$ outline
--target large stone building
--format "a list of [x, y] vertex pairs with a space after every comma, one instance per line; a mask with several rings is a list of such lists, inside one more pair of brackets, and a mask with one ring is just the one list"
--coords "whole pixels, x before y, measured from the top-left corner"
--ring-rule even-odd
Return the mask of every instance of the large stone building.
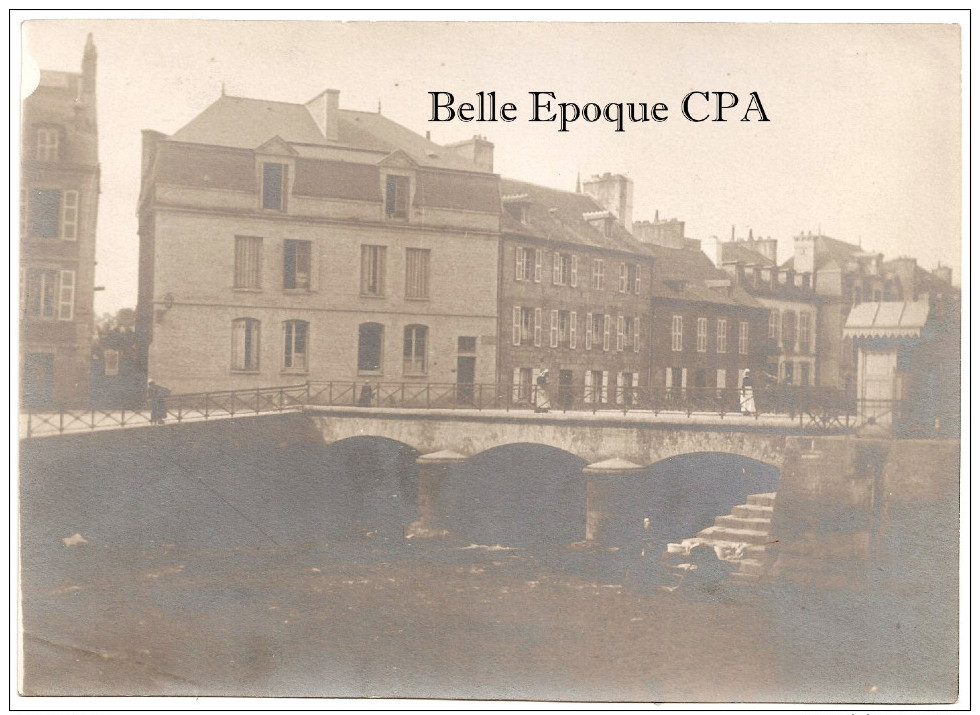
[[[768, 346], [767, 331], [769, 311], [726, 273], [712, 265], [708, 257], [699, 251], [650, 246], [657, 260], [657, 268], [651, 288], [652, 322], [652, 384], [660, 386], [669, 402], [680, 402], [686, 406], [712, 408], [721, 405], [730, 410], [738, 409], [737, 393], [747, 368], [754, 373], [753, 385], [761, 388]], [[759, 409], [769, 409], [769, 405], [756, 403]]]
[[777, 266], [777, 241], [771, 238], [755, 238], [750, 230], [748, 237], [715, 244], [719, 254], [715, 263], [730, 275], [735, 284], [757, 299], [769, 312], [766, 334], [766, 371], [770, 379], [782, 386], [811, 387], [818, 384], [819, 365], [817, 347], [817, 329], [822, 298], [815, 293], [811, 274], [797, 272], [790, 268]]
[[88, 405], [90, 388], [89, 369], [94, 322], [93, 310], [96, 226], [99, 194], [99, 169], [96, 101], [96, 49], [90, 34], [83, 53], [81, 73], [41, 70], [39, 86], [23, 103], [20, 227], [20, 358], [22, 407], [35, 409], [80, 407]]
[[631, 403], [650, 380], [649, 346], [652, 339], [649, 318], [649, 288], [654, 268], [651, 253], [621, 225], [630, 210], [625, 197], [631, 196], [632, 186], [615, 180], [608, 194], [613, 201], [623, 200], [622, 210], [614, 213], [588, 195], [547, 188], [504, 178], [501, 182], [503, 209], [501, 221], [500, 348], [498, 361], [501, 385], [511, 385], [510, 400], [519, 405], [532, 403], [538, 374], [547, 368], [553, 406], [564, 408], [593, 408]]
[[439, 146], [377, 113], [340, 109], [338, 92], [330, 89], [303, 105], [223, 96], [172, 136], [144, 131], [142, 187], [139, 203], [140, 273], [137, 326], [143, 362], [149, 376], [177, 393], [318, 381], [474, 384], [493, 382], [496, 376], [497, 268], [500, 210], [499, 178], [492, 173], [492, 145], [479, 137], [450, 147]]

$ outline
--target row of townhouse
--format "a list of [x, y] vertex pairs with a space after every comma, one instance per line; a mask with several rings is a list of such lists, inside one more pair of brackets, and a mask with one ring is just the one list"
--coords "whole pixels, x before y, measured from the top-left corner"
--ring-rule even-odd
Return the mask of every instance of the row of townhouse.
[[246, 388], [305, 381], [361, 383], [456, 384], [460, 396], [472, 396], [476, 384], [495, 384], [498, 395], [516, 404], [532, 403], [538, 375], [548, 369], [552, 399], [565, 408], [630, 403], [652, 389], [680, 393], [691, 388], [733, 389], [745, 367], [763, 367], [765, 311], [700, 253], [651, 245], [631, 235], [632, 183], [624, 177], [605, 174], [572, 193], [502, 178], [493, 173], [493, 145], [480, 137], [454, 145], [440, 146], [375, 113], [340, 109], [338, 92], [329, 90], [304, 105], [223, 96], [173, 136], [144, 131], [140, 226], [140, 279], [137, 332], [145, 372], [177, 392]]
[[36, 90], [24, 101], [22, 123], [20, 210], [20, 346], [21, 402], [25, 408], [87, 407], [90, 395], [89, 366], [94, 319], [95, 243], [100, 174], [95, 94], [97, 53], [90, 34], [86, 45], [80, 73], [42, 70]]

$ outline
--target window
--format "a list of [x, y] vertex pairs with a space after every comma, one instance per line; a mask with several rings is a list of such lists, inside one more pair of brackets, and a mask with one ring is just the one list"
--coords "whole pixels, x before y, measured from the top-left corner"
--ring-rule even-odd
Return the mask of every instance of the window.
[[289, 290], [311, 290], [311, 271], [312, 245], [310, 241], [292, 240], [284, 240], [284, 269], [283, 288]]
[[516, 401], [527, 401], [531, 400], [532, 388], [534, 381], [533, 369], [529, 367], [514, 368], [514, 395]]
[[104, 375], [109, 376], [114, 376], [119, 374], [119, 360], [120, 354], [118, 350], [112, 349], [106, 349], [103, 351], [104, 367]]
[[676, 315], [672, 317], [671, 339], [671, 347], [672, 351], [683, 351], [683, 317]]
[[513, 314], [513, 345], [529, 345], [533, 336], [533, 345], [540, 347], [541, 343], [541, 309], [515, 306]]
[[748, 322], [739, 322], [739, 331], [738, 346], [739, 354], [748, 354], [748, 346], [749, 326]]
[[384, 291], [386, 246], [362, 245], [361, 268], [361, 294], [368, 296], [384, 296]]
[[619, 292], [627, 293], [632, 292], [638, 295], [640, 292], [640, 268], [639, 264], [628, 263], [620, 263], [620, 279]]
[[697, 342], [696, 346], [697, 352], [706, 352], [707, 338], [707, 318], [697, 318]]
[[862, 302], [862, 289], [860, 285], [855, 285], [853, 288], [852, 300], [852, 304], [856, 305]]
[[232, 321], [232, 371], [259, 371], [260, 331], [260, 321], [250, 318], [242, 318]]
[[722, 391], [725, 390], [727, 383], [727, 371], [724, 369], [716, 369], [716, 388], [718, 389], [717, 396], [720, 397], [722, 396]]
[[234, 287], [238, 289], [259, 289], [261, 285], [261, 260], [262, 238], [250, 236], [235, 236], [235, 245]]
[[569, 285], [573, 287], [577, 287], [577, 256], [561, 253], [555, 253], [553, 265], [553, 283], [557, 285]]
[[404, 330], [404, 345], [403, 349], [404, 365], [403, 369], [405, 374], [425, 374], [427, 367], [427, 338], [428, 328], [423, 325], [407, 325]]
[[37, 130], [36, 159], [39, 161], [51, 162], [59, 160], [59, 147], [60, 133], [58, 129], [54, 128], [40, 128]]
[[406, 253], [406, 298], [417, 299], [427, 299], [429, 295], [429, 275], [430, 249], [407, 248]]
[[798, 331], [799, 335], [800, 351], [806, 353], [810, 352], [811, 329], [810, 326], [810, 314], [806, 312], [801, 312], [799, 315], [799, 322]]
[[279, 163], [262, 163], [262, 208], [277, 211], [283, 211], [285, 207], [284, 203], [287, 169], [286, 165]]
[[402, 219], [408, 219], [409, 191], [409, 177], [403, 176], [386, 176], [385, 209], [386, 214], [389, 218]]
[[797, 335], [797, 328], [796, 315], [795, 311], [790, 310], [786, 310], [783, 314], [781, 333], [783, 341], [783, 347], [790, 350], [795, 349], [795, 342]]
[[638, 374], [631, 372], [619, 372], [617, 377], [616, 403], [619, 404], [631, 405], [635, 402], [638, 385]]
[[585, 379], [584, 402], [591, 404], [602, 404], [608, 402], [608, 391], [609, 375], [608, 371], [590, 370], [585, 371]]
[[576, 318], [576, 312], [553, 310], [551, 312], [551, 320], [550, 347], [566, 347], [575, 348]]
[[722, 354], [727, 352], [727, 319], [718, 319], [716, 322], [716, 352]]
[[634, 352], [639, 352], [639, 318], [631, 316], [619, 316], [617, 323], [617, 350], [625, 350], [632, 348]]
[[515, 250], [516, 257], [515, 276], [515, 280], [540, 282], [541, 278], [541, 250], [522, 247], [517, 247]]
[[44, 238], [60, 238], [74, 241], [77, 237], [79, 202], [79, 195], [77, 191], [64, 191], [53, 189], [33, 189], [30, 193], [31, 234], [35, 237]]
[[778, 310], [771, 310], [769, 314], [768, 333], [768, 338], [778, 340], [779, 336], [779, 327], [780, 319]]
[[783, 383], [787, 385], [793, 384], [794, 372], [794, 364], [791, 360], [784, 363], [784, 368]]
[[591, 285], [594, 290], [604, 290], [604, 259], [594, 259], [592, 266], [592, 281]]
[[283, 368], [300, 372], [306, 371], [308, 366], [307, 351], [309, 325], [306, 321], [298, 320], [292, 320], [284, 322], [284, 341]]
[[476, 353], [477, 339], [473, 336], [459, 336], [457, 340], [457, 351], [460, 353]]
[[622, 351], [624, 346], [625, 338], [625, 321], [623, 316], [617, 316], [617, 330], [616, 347], [617, 351]]
[[358, 348], [358, 370], [372, 372], [381, 370], [382, 362], [383, 334], [383, 326], [378, 323], [364, 323], [359, 325]]
[[805, 387], [810, 387], [810, 367], [809, 363], [800, 363], [800, 384]]
[[70, 270], [36, 269], [28, 269], [25, 273], [23, 286], [24, 300], [24, 314], [29, 317], [48, 318], [69, 321], [73, 319], [75, 284], [75, 272]]

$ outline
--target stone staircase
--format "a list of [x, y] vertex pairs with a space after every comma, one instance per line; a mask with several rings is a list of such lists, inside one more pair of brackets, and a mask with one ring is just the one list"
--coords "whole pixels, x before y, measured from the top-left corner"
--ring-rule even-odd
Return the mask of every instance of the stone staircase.
[[732, 581], [738, 583], [750, 583], [756, 581], [765, 573], [766, 565], [765, 552], [771, 540], [770, 534], [775, 492], [749, 495], [746, 504], [735, 506], [730, 515], [716, 517], [715, 524], [699, 532], [697, 536], [668, 546], [668, 559], [681, 560], [691, 547], [699, 543], [707, 544], [727, 555], [725, 560], [738, 565], [732, 574]]

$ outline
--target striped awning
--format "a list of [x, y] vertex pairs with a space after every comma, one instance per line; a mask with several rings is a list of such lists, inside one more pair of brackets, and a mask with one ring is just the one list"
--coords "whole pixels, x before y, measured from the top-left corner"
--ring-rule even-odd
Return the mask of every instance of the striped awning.
[[843, 337], [862, 338], [915, 338], [920, 336], [929, 316], [929, 301], [904, 302], [878, 302], [862, 303], [854, 307], [849, 314], [843, 332]]

